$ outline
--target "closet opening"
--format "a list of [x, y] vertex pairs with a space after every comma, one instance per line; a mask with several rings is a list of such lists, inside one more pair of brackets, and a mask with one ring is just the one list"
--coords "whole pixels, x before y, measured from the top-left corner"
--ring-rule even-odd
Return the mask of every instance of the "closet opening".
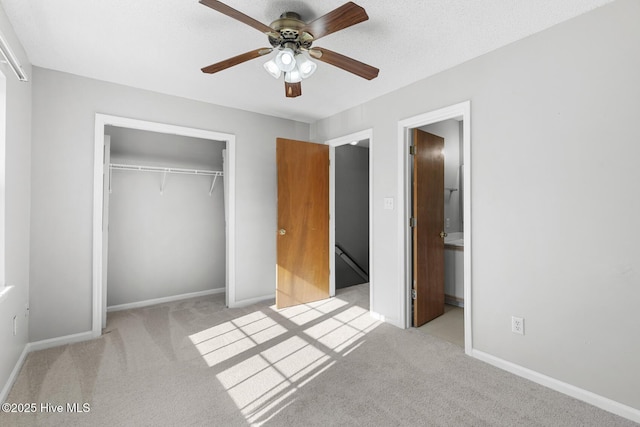
[[233, 227], [234, 184], [233, 161], [235, 139], [232, 135], [109, 116], [96, 115], [96, 149], [94, 185], [94, 294], [93, 335], [98, 336], [106, 325], [108, 312], [112, 312], [212, 294], [225, 293], [225, 306], [233, 305], [234, 290]]

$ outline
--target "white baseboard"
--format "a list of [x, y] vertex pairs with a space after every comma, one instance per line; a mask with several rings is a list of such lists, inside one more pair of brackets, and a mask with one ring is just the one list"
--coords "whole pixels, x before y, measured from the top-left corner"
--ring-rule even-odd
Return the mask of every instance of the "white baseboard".
[[459, 307], [464, 308], [464, 299], [456, 296], [445, 294], [445, 304], [447, 304]]
[[0, 394], [0, 403], [4, 403], [22, 367], [27, 355], [29, 351], [29, 347], [27, 343], [25, 346], [10, 375]]
[[23, 365], [27, 355], [31, 352], [58, 346], [68, 344], [89, 340], [94, 338], [93, 333], [91, 331], [81, 333], [33, 342], [26, 344], [9, 377], [0, 394], [0, 403], [4, 403]]
[[59, 346], [69, 344], [85, 341], [95, 338], [91, 330], [86, 332], [84, 332], [55, 338], [47, 339], [29, 343], [27, 344], [27, 348], [28, 352], [41, 350]]
[[401, 329], [408, 329], [405, 325], [400, 319], [396, 318], [389, 318], [384, 315], [370, 310], [369, 313], [372, 318], [379, 321], [392, 325]]
[[604, 410], [636, 422], [640, 423], [640, 410], [623, 404], [605, 397], [564, 382], [505, 360], [475, 349], [470, 353], [473, 357], [524, 378], [554, 390], [590, 404]]
[[222, 293], [226, 292], [224, 287], [220, 288], [189, 293], [166, 297], [159, 298], [148, 300], [111, 306], [107, 307], [107, 312], [111, 312], [143, 307], [186, 299]]
[[264, 301], [275, 298], [275, 294], [268, 294], [270, 295], [265, 295], [258, 297], [245, 299], [243, 300], [239, 300], [232, 302], [229, 303], [229, 308], [238, 308], [247, 306]]

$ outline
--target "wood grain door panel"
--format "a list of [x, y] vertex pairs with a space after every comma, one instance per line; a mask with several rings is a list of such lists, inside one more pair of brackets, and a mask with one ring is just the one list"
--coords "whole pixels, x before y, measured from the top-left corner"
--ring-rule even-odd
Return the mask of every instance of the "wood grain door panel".
[[329, 146], [279, 138], [276, 142], [278, 201], [277, 270], [276, 307], [280, 308], [329, 298]]
[[444, 160], [443, 151], [445, 139], [414, 128], [413, 140], [415, 145], [413, 180], [413, 216], [416, 222], [413, 231], [413, 289], [415, 293], [413, 320], [415, 327], [420, 326], [444, 313], [444, 240], [440, 234], [444, 229]]

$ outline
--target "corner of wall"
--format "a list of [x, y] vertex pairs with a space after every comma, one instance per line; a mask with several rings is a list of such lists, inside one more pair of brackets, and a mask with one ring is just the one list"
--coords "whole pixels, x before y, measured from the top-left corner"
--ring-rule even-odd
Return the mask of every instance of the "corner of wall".
[[[5, 400], [28, 351], [29, 295], [29, 267], [31, 168], [31, 137], [32, 85], [31, 81], [20, 81], [7, 64], [0, 64], [0, 72], [5, 76], [6, 90], [3, 97], [5, 101], [6, 111], [4, 125], [4, 164], [6, 183], [4, 190], [5, 206], [5, 227], [4, 246], [5, 278], [6, 284], [11, 286], [0, 303], [0, 385], [2, 389], [0, 401]], [[25, 52], [2, 6], [0, 6], [0, 32], [24, 71], [30, 78], [32, 69]]]

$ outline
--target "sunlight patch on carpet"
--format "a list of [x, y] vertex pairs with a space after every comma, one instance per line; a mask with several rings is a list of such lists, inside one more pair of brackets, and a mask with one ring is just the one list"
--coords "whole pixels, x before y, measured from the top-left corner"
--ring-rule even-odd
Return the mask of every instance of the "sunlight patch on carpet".
[[271, 306], [270, 308], [282, 316], [298, 325], [304, 325], [344, 306], [349, 303], [338, 298], [331, 298], [328, 299], [286, 308], [278, 310], [275, 306]]
[[278, 310], [275, 306], [269, 307], [270, 311], [257, 311], [193, 334], [190, 338], [210, 368], [219, 366], [220, 371], [216, 376], [247, 421], [253, 425], [262, 425], [296, 400], [295, 393], [364, 343], [366, 335], [382, 323], [371, 317], [367, 309], [336, 297], [329, 299]]
[[278, 336], [286, 333], [286, 329], [261, 311], [258, 311], [194, 334], [189, 337], [210, 368], [214, 366]]

